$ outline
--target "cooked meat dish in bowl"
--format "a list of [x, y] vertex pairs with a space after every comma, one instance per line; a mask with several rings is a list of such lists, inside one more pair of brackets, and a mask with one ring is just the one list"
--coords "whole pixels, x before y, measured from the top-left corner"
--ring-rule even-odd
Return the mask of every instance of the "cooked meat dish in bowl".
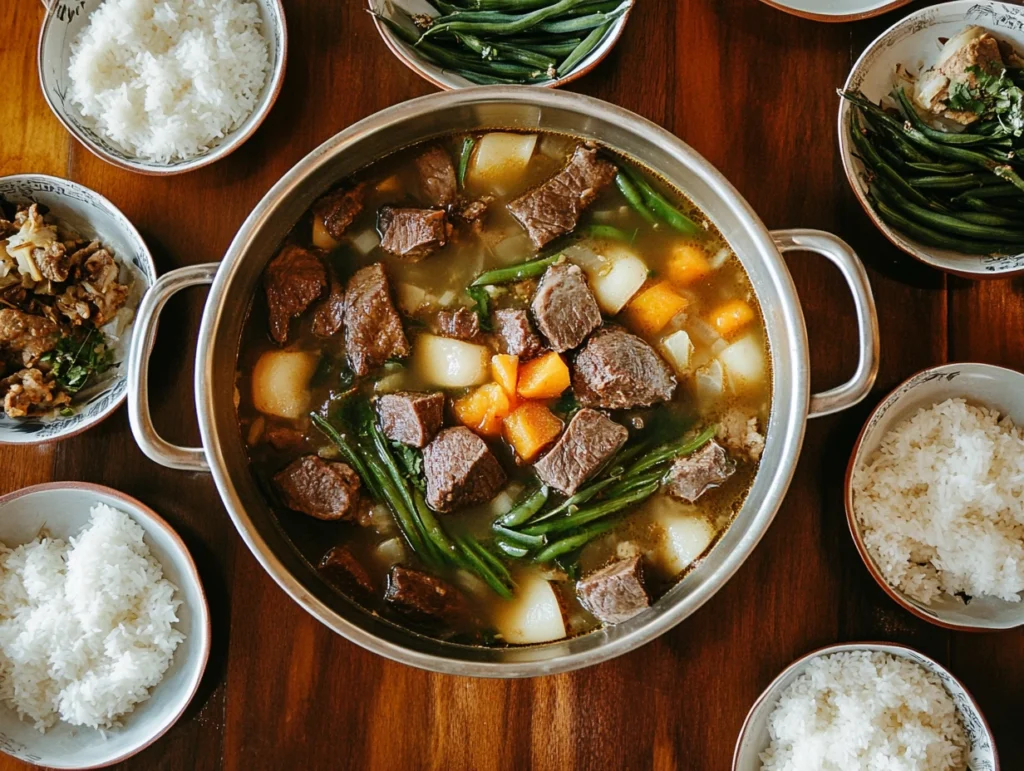
[[238, 422], [253, 473], [292, 544], [327, 582], [368, 611], [434, 638], [473, 645], [506, 646], [550, 642], [634, 619], [684, 576], [728, 527], [757, 474], [771, 402], [772, 377], [762, 315], [746, 272], [714, 225], [679, 191], [614, 151], [563, 133], [494, 131], [441, 137], [400, 150], [344, 179], [314, 202], [266, 266], [243, 329], [237, 368]]
[[132, 309], [127, 306], [133, 286], [111, 249], [98, 240], [86, 240], [50, 216], [40, 204], [9, 206], [0, 199], [0, 401], [0, 412], [10, 419], [67, 415], [74, 411], [76, 394], [100, 382], [115, 362], [115, 349], [132, 317]]

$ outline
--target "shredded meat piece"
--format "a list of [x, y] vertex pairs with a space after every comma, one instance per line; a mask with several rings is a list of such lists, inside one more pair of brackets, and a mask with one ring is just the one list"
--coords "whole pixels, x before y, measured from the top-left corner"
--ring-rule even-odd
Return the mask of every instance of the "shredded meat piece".
[[90, 301], [97, 309], [93, 317], [94, 325], [98, 327], [108, 322], [125, 303], [128, 293], [128, 287], [118, 282], [119, 268], [111, 255], [104, 249], [99, 249], [88, 258], [83, 265], [81, 285], [86, 291]]
[[52, 349], [56, 344], [59, 334], [57, 326], [49, 319], [12, 309], [2, 309], [0, 313], [0, 345], [13, 352], [20, 352], [26, 365], [30, 364], [42, 354]]
[[88, 301], [89, 296], [85, 289], [78, 285], [69, 286], [61, 295], [56, 298], [55, 305], [57, 310], [69, 319], [73, 326], [78, 326], [92, 317], [92, 308]]
[[0, 381], [0, 391], [3, 395], [3, 407], [7, 417], [16, 418], [46, 412], [63, 405], [69, 404], [71, 400], [67, 393], [57, 390], [56, 381], [47, 380], [43, 372], [34, 368], [23, 369]]

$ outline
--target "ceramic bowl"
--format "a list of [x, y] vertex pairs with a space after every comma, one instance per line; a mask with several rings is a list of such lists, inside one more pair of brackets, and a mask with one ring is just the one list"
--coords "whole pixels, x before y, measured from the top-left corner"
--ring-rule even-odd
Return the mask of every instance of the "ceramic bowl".
[[[980, 26], [990, 31], [996, 37], [1009, 43], [1019, 52], [1024, 52], [1024, 7], [982, 0], [959, 0], [924, 8], [909, 15], [880, 35], [859, 57], [847, 79], [843, 90], [860, 90], [871, 100], [877, 102], [890, 94], [898, 65], [913, 75], [934, 64], [944, 40], [951, 38], [968, 26]], [[1024, 254], [994, 256], [965, 254], [957, 251], [925, 245], [893, 229], [880, 218], [868, 201], [864, 166], [854, 154], [848, 131], [850, 104], [841, 99], [838, 120], [840, 153], [848, 180], [860, 204], [872, 221], [894, 245], [921, 262], [944, 271], [969, 278], [1001, 278], [1024, 273]]]
[[999, 771], [1000, 765], [993, 735], [978, 705], [963, 684], [938, 663], [918, 651], [898, 644], [864, 642], [829, 646], [815, 651], [799, 659], [780, 673], [762, 693], [751, 708], [740, 731], [733, 757], [732, 771], [761, 771], [760, 755], [770, 744], [769, 719], [785, 689], [802, 674], [810, 662], [819, 657], [841, 652], [862, 651], [883, 652], [894, 656], [911, 660], [937, 676], [953, 700], [967, 735], [969, 746], [969, 771]]
[[[444, 90], [472, 87], [478, 85], [459, 75], [422, 57], [413, 46], [401, 39], [374, 15], [373, 20], [379, 33], [388, 47], [399, 60], [413, 71], [434, 85]], [[564, 85], [588, 73], [610, 52], [621, 36], [632, 10], [632, 1], [625, 13], [615, 21], [599, 44], [568, 73], [559, 78], [534, 85], [552, 88]], [[389, 18], [408, 23], [403, 17], [412, 14], [439, 15], [437, 9], [426, 0], [367, 0], [372, 14], [384, 14]]]
[[52, 111], [70, 133], [89, 150], [102, 159], [121, 168], [149, 175], [168, 175], [188, 172], [210, 164], [228, 155], [244, 143], [257, 129], [271, 109], [280, 91], [284, 76], [287, 50], [287, 32], [284, 12], [279, 0], [254, 0], [259, 7], [263, 34], [268, 43], [269, 67], [266, 80], [253, 111], [238, 128], [228, 133], [204, 153], [196, 157], [165, 163], [139, 157], [99, 135], [67, 96], [70, 83], [68, 72], [72, 44], [87, 24], [89, 17], [104, 0], [43, 0], [49, 7], [40, 32], [37, 56], [39, 74], [42, 91]]
[[[156, 266], [143, 238], [122, 212], [104, 197], [77, 183], [47, 175], [26, 174], [0, 177], [0, 197], [14, 204], [38, 203], [45, 206], [57, 221], [87, 239], [97, 239], [110, 248], [121, 266], [121, 281], [132, 286], [126, 305], [134, 310], [144, 294], [156, 279]], [[74, 411], [72, 415], [41, 418], [9, 418], [0, 413], [0, 444], [34, 444], [66, 438], [81, 432], [105, 419], [119, 407], [126, 397], [126, 358], [134, 324], [127, 327], [115, 348], [114, 366], [95, 383], [76, 394], [72, 405]]]
[[180, 599], [177, 628], [187, 636], [175, 650], [173, 662], [160, 683], [151, 690], [149, 699], [140, 703], [119, 728], [102, 731], [58, 723], [42, 734], [6, 704], [0, 704], [0, 751], [31, 764], [60, 769], [82, 769], [102, 767], [125, 760], [154, 742], [179, 719], [197, 690], [208, 659], [211, 638], [209, 613], [200, 577], [184, 543], [165, 521], [137, 500], [109, 488], [91, 484], [58, 482], [34, 486], [0, 497], [0, 540], [10, 548], [33, 540], [44, 528], [50, 535], [64, 539], [77, 534], [88, 523], [90, 507], [101, 502], [129, 514], [145, 531], [144, 539], [155, 559], [161, 564], [164, 576], [178, 588], [176, 598]]
[[805, 18], [825, 22], [848, 22], [877, 16], [907, 4], [911, 0], [761, 0], [766, 4], [789, 13]]
[[929, 622], [947, 628], [968, 631], [984, 631], [1008, 629], [1024, 625], [1024, 600], [1014, 603], [990, 597], [976, 597], [966, 604], [954, 597], [937, 598], [931, 605], [924, 605], [887, 583], [864, 544], [861, 526], [854, 513], [853, 474], [876, 450], [887, 432], [917, 411], [954, 397], [964, 398], [970, 403], [995, 409], [1002, 415], [1010, 417], [1016, 426], [1024, 425], [1024, 374], [1009, 369], [978, 363], [958, 363], [934, 367], [916, 374], [893, 391], [875, 408], [857, 440], [847, 468], [844, 499], [849, 528], [859, 553], [872, 576], [889, 596], [908, 611]]

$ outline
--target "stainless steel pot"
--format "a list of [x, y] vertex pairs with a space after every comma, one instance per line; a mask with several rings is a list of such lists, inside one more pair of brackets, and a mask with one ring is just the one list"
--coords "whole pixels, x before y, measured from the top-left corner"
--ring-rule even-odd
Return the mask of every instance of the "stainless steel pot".
[[[269, 191], [242, 226], [221, 263], [184, 268], [165, 274], [147, 294], [139, 311], [129, 362], [129, 412], [133, 432], [143, 452], [159, 464], [185, 470], [210, 471], [238, 532], [264, 568], [289, 595], [324, 624], [363, 647], [400, 662], [440, 672], [493, 677], [524, 677], [565, 671], [601, 662], [644, 644], [686, 618], [720, 589], [750, 554], [772, 521], [794, 473], [808, 418], [848, 408], [867, 395], [876, 375], [879, 344], [875, 308], [867, 276], [857, 256], [839, 239], [821, 231], [793, 230], [770, 233], [735, 189], [697, 153], [667, 131], [627, 111], [598, 100], [567, 92], [523, 87], [487, 87], [431, 95], [392, 107], [351, 126], [306, 156]], [[764, 312], [774, 375], [774, 396], [761, 469], [733, 525], [696, 569], [645, 612], [625, 623], [572, 639], [534, 647], [499, 649], [454, 645], [419, 635], [365, 612], [324, 583], [284, 536], [250, 472], [233, 402], [236, 355], [245, 312], [265, 266], [286, 233], [326, 188], [373, 160], [414, 142], [449, 133], [508, 127], [561, 131], [597, 140], [642, 162], [682, 188], [718, 226], [746, 267]], [[212, 284], [198, 340], [195, 391], [203, 448], [183, 448], [164, 441], [153, 429], [147, 397], [147, 368], [159, 314], [170, 295], [194, 284]], [[820, 394], [810, 394], [807, 331], [793, 284], [781, 253], [796, 250], [818, 252], [840, 268], [855, 300], [860, 349], [858, 368], [847, 384]]]

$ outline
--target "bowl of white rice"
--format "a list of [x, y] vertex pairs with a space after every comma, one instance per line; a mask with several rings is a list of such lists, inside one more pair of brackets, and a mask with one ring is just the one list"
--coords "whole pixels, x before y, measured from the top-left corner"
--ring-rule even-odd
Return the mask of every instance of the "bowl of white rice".
[[847, 471], [845, 499], [848, 522], [855, 544], [869, 571], [886, 593], [907, 610], [925, 620], [947, 628], [978, 632], [1024, 626], [1024, 373], [977, 362], [941, 365], [914, 375], [884, 399], [869, 418], [854, 449]]
[[144, 749], [168, 730], [183, 714], [199, 685], [210, 650], [210, 616], [198, 573], [182, 540], [159, 516], [134, 499], [106, 487], [82, 483], [52, 483], [34, 486], [0, 497], [0, 751], [34, 765], [63, 769], [97, 768], [120, 762]]
[[732, 771], [982, 771], [999, 771], [999, 762], [992, 734], [974, 699], [959, 681], [937, 662], [908, 647], [886, 643], [856, 643], [831, 646], [808, 654], [788, 667], [768, 686], [753, 705], [741, 729], [733, 757]]
[[285, 16], [278, 0], [52, 0], [42, 26], [38, 50], [38, 65], [42, 91], [52, 110], [68, 131], [90, 151], [116, 166], [147, 174], [176, 174], [193, 170], [224, 158], [252, 135], [268, 114], [280, 90], [284, 75], [287, 47]]

